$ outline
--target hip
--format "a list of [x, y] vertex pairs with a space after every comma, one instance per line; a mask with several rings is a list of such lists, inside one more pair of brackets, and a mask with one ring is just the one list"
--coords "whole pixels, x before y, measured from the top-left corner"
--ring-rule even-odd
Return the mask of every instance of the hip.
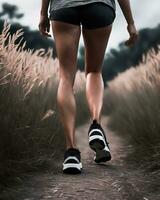
[[85, 28], [91, 29], [94, 28], [103, 27], [112, 24], [116, 16], [115, 9], [109, 5], [105, 3], [101, 2], [91, 2], [93, 3], [84, 4], [86, 5], [68, 7], [55, 10], [51, 11], [49, 16], [50, 20], [54, 20], [66, 22], [77, 25], [81, 25]]

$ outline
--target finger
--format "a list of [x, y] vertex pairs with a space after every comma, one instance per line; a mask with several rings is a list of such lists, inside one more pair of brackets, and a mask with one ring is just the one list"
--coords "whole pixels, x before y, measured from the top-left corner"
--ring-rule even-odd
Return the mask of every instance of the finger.
[[51, 35], [46, 32], [46, 28], [44, 26], [40, 25], [39, 25], [39, 30], [42, 36], [47, 37], [51, 37]]
[[41, 28], [40, 33], [41, 35], [45, 37], [47, 37], [47, 33], [42, 29]]
[[50, 32], [50, 24], [48, 24], [47, 27], [47, 32]]
[[41, 33], [44, 37], [51, 37], [51, 35], [47, 33], [47, 32], [42, 30]]
[[46, 33], [48, 37], [51, 37], [51, 34], [47, 33], [49, 32], [49, 30], [48, 28]]
[[129, 39], [129, 41], [128, 39], [125, 43], [126, 46], [131, 46], [135, 43]]
[[48, 37], [51, 37], [51, 34], [48, 33], [48, 31], [45, 31], [45, 35]]
[[133, 44], [137, 41], [138, 35], [136, 34], [132, 34], [129, 39], [125, 42], [125, 45], [129, 46]]
[[135, 43], [137, 41], [138, 37], [136, 34], [133, 34], [130, 39], [130, 43]]
[[41, 35], [44, 36], [45, 36], [45, 32], [43, 28], [41, 26], [39, 29]]
[[124, 43], [126, 46], [131, 46], [129, 44], [129, 40], [128, 40]]

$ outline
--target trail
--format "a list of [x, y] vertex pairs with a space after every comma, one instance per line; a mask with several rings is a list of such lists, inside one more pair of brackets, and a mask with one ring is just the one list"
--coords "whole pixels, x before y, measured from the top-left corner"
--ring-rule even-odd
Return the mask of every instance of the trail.
[[78, 143], [81, 153], [83, 167], [83, 171], [81, 175], [68, 175], [62, 174], [62, 163], [58, 163], [58, 164], [55, 170], [51, 172], [46, 172], [43, 174], [31, 174], [24, 183], [23, 181], [20, 187], [13, 187], [3, 192], [3, 196], [0, 196], [0, 200], [58, 200], [56, 199], [65, 200], [132, 200], [154, 200], [159, 199], [158, 197], [149, 195], [149, 193], [145, 191], [144, 187], [145, 183], [142, 175], [140, 171], [134, 168], [134, 166], [130, 167], [126, 164], [125, 159], [130, 149], [129, 145], [114, 133], [113, 133], [106, 128], [107, 122], [107, 118], [103, 116], [102, 121], [102, 125], [106, 132], [107, 137], [110, 144], [112, 155], [112, 160], [107, 163], [103, 164], [96, 164], [93, 160], [94, 152], [89, 148], [88, 143], [88, 138], [87, 134], [89, 123], [83, 125], [78, 128], [76, 134]]

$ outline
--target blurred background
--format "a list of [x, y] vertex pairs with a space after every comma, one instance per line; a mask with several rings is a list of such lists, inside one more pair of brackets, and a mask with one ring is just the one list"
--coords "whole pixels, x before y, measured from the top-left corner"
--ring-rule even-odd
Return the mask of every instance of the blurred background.
[[[155, 47], [159, 42], [159, 35], [160, 29], [159, 24], [160, 20], [159, 7], [159, 0], [154, 0], [154, 3], [152, 3], [148, 0], [142, 0], [140, 5], [137, 0], [132, 0], [131, 5], [136, 26], [140, 33], [139, 43], [132, 48], [129, 49], [123, 45], [123, 42], [128, 39], [127, 25], [124, 17], [121, 11], [117, 2], [116, 3], [116, 17], [110, 39], [108, 45], [106, 49], [106, 55], [104, 61], [103, 74], [104, 82], [105, 82], [114, 78], [118, 71], [123, 71], [132, 65], [135, 65], [142, 60], [142, 54], [146, 53], [151, 47]], [[28, 42], [26, 47], [34, 49], [44, 48], [46, 49], [50, 47], [54, 49], [53, 53], [53, 57], [57, 56], [54, 43], [54, 38], [50, 39], [45, 39], [39, 34], [38, 29], [40, 7], [41, 5], [40, 1], [36, 0], [34, 2], [30, 1], [23, 2], [20, 0], [9, 0], [6, 2], [1, 0], [0, 4], [1, 8], [0, 16], [1, 18], [0, 25], [0, 29], [2, 32], [3, 20], [7, 19], [11, 23], [13, 24], [12, 28], [12, 32], [16, 31], [19, 28], [23, 27], [24, 31], [24, 39]], [[81, 36], [78, 54], [78, 67], [80, 70], [84, 70], [84, 46], [82, 35]]]
[[[23, 183], [22, 174], [27, 173], [39, 172], [45, 170], [55, 170], [57, 162], [62, 161], [62, 157], [65, 147], [64, 133], [62, 125], [59, 120], [56, 99], [56, 95], [59, 77], [59, 62], [57, 56], [53, 37], [46, 39], [40, 35], [38, 30], [40, 7], [41, 2], [38, 0], [31, 1], [13, 0], [4, 1], [0, 0], [0, 192], [0, 199], [11, 199], [8, 195], [15, 192], [11, 189], [7, 194], [7, 188], [16, 183], [19, 184]], [[106, 117], [108, 122], [106, 127], [128, 142], [132, 153], [129, 153], [127, 159], [133, 163], [133, 167], [148, 175], [144, 184], [148, 191], [157, 196], [160, 195], [160, 114], [160, 19], [160, 4], [159, 0], [149, 1], [151, 0], [130, 0], [136, 26], [139, 32], [139, 38], [136, 44], [130, 48], [125, 46], [124, 43], [128, 38], [127, 25], [123, 15], [116, 1], [116, 17], [109, 42], [104, 59], [102, 75], [105, 87], [104, 94], [104, 102], [102, 114]], [[77, 72], [74, 88], [77, 105], [77, 112], [76, 127], [86, 125], [90, 117], [85, 95], [84, 54], [84, 45], [82, 36], [81, 36], [78, 53]], [[134, 177], [135, 181], [142, 184], [138, 178]]]
[[[141, 0], [141, 4], [136, 0], [132, 0], [131, 3], [133, 13], [136, 25], [138, 29], [138, 30], [144, 28], [154, 28], [158, 25], [160, 21], [160, 17], [159, 10], [160, 4], [158, 0], [154, 0], [154, 3], [152, 3], [148, 0]], [[19, 11], [17, 12], [25, 14], [22, 18], [18, 19], [14, 18], [12, 22], [17, 22], [24, 26], [28, 26], [32, 30], [37, 30], [39, 20], [40, 2], [39, 0], [34, 0], [34, 2], [30, 1], [12, 0], [5, 1], [1, 0], [0, 2], [1, 10], [2, 12], [2, 5], [3, 3], [7, 3], [11, 5], [15, 5], [18, 7]], [[116, 3], [117, 10], [116, 12], [117, 16], [113, 27], [112, 36], [109, 41], [108, 50], [111, 48], [117, 48], [119, 43], [124, 40], [128, 38], [128, 34], [126, 28], [126, 23], [118, 4]], [[81, 36], [81, 44], [83, 44], [83, 40]], [[8, 17], [9, 16], [4, 16], [3, 19]]]

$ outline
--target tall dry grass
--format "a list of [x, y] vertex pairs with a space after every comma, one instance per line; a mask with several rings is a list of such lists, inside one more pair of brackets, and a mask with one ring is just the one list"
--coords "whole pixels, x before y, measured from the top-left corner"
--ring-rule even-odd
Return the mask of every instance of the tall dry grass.
[[160, 175], [160, 51], [156, 52], [152, 49], [147, 56], [143, 58], [143, 62], [139, 64], [136, 68], [133, 67], [120, 74], [113, 80], [108, 83], [108, 87], [105, 91], [104, 100], [104, 113], [109, 116], [109, 121], [108, 125], [110, 129], [127, 138], [129, 138], [129, 140], [132, 144], [134, 149], [134, 156], [130, 159], [135, 159], [138, 163], [145, 164], [145, 168], [152, 170], [156, 173]]
[[[50, 49], [45, 53], [44, 48], [33, 52], [33, 50], [24, 50], [25, 43], [21, 44], [23, 37], [23, 30], [19, 30], [13, 35], [10, 34], [10, 25], [5, 22], [3, 31], [0, 37], [0, 164], [0, 176], [5, 178], [8, 176], [29, 170], [36, 169], [48, 163], [54, 159], [57, 152], [58, 153], [64, 149], [64, 137], [63, 128], [59, 120], [58, 111], [56, 103], [56, 95], [59, 77], [59, 63], [57, 58], [55, 59], [52, 58], [52, 50]], [[86, 104], [81, 97], [84, 93], [85, 78], [84, 74], [78, 71], [76, 76], [75, 87], [74, 85], [75, 96], [81, 98], [77, 98], [77, 104], [80, 104], [83, 109], [79, 109], [78, 115], [81, 120], [78, 121], [77, 125], [87, 119], [86, 110]], [[21, 36], [21, 39], [18, 43], [17, 41]]]

